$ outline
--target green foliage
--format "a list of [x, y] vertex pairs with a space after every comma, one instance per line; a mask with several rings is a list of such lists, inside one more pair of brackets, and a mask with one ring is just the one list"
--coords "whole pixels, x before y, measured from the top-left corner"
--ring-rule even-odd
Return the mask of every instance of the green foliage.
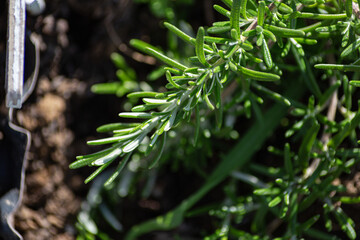
[[125, 59], [119, 54], [114, 53], [110, 56], [114, 64], [118, 69], [116, 73], [119, 81], [118, 82], [102, 83], [97, 84], [93, 85], [91, 89], [94, 93], [101, 94], [114, 94], [119, 97], [123, 96], [127, 93], [135, 90], [140, 87], [136, 81], [136, 74], [134, 70], [127, 66]]
[[[332, 233], [335, 223], [349, 239], [356, 239], [357, 234], [354, 221], [344, 211], [341, 204], [360, 203], [358, 196], [344, 196], [346, 189], [339, 181], [340, 176], [351, 173], [360, 160], [356, 137], [360, 121], [360, 106], [353, 106], [352, 101], [356, 100], [355, 89], [360, 86], [359, 75], [360, 25], [358, 3], [350, 0], [342, 1], [253, 1], [223, 0], [225, 6], [215, 5], [214, 9], [224, 16], [224, 20], [215, 22], [211, 27], [199, 27], [196, 37], [169, 22], [164, 23], [165, 27], [188, 45], [193, 47], [193, 56], [185, 59], [179, 54], [169, 54], [141, 40], [133, 40], [129, 43], [138, 50], [156, 58], [167, 66], [162, 68], [167, 81], [166, 90], [159, 91], [142, 89], [127, 95], [133, 105], [138, 99], [142, 101], [128, 112], [122, 112], [118, 116], [128, 119], [123, 123], [108, 124], [99, 128], [98, 132], [108, 132], [113, 136], [87, 142], [91, 145], [105, 145], [105, 150], [92, 154], [78, 157], [69, 167], [98, 166], [97, 170], [85, 181], [88, 182], [111, 164], [118, 162], [118, 166], [105, 185], [112, 185], [127, 163], [144, 159], [141, 166], [151, 168], [164, 164], [162, 157], [177, 139], [189, 138], [186, 128], [191, 129], [193, 146], [213, 146], [204, 139], [212, 135], [220, 137], [232, 136], [224, 132], [241, 131], [243, 135], [239, 141], [221, 160], [206, 180], [202, 187], [172, 211], [133, 227], [124, 239], [130, 240], [152, 231], [173, 229], [197, 211], [191, 208], [209, 191], [226, 179], [223, 201], [217, 207], [209, 206], [206, 212], [217, 222], [215, 231], [204, 239], [268, 239], [276, 234], [277, 239], [297, 239], [301, 238], [324, 239], [339, 239]], [[124, 86], [126, 82], [135, 82], [135, 75], [118, 56], [113, 59], [122, 72], [120, 79], [124, 85], [110, 83], [93, 86], [95, 92], [122, 95], [136, 89]], [[267, 148], [278, 161], [273, 167], [265, 161], [272, 154], [261, 152], [263, 161], [257, 162], [254, 154], [265, 148], [265, 141], [281, 124], [285, 125], [283, 141], [272, 141], [275, 146]], [[246, 132], [228, 119], [240, 119], [245, 122], [244, 117], [256, 122]], [[245, 186], [251, 189], [250, 193], [239, 194], [239, 186]], [[322, 212], [312, 212], [313, 205], [322, 208]], [[168, 1], [152, 1], [163, 6]], [[184, 148], [191, 149], [190, 144], [184, 144]]]

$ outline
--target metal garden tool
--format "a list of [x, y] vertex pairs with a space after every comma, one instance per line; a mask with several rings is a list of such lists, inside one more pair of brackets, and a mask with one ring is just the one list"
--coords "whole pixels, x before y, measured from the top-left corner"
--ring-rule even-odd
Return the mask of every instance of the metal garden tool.
[[31, 14], [39, 14], [44, 9], [45, 5], [43, 1], [37, 0], [9, 0], [8, 7], [8, 35], [7, 48], [6, 71], [6, 82], [5, 80], [7, 94], [6, 95], [6, 104], [8, 108], [15, 108], [19, 109], [21, 108], [24, 96], [23, 92], [24, 72], [25, 43], [25, 25], [26, 15], [25, 11], [26, 5], [29, 9]]
[[[9, 116], [0, 116], [0, 240], [22, 239], [21, 235], [14, 230], [13, 221], [13, 214], [21, 201], [23, 190], [26, 157], [30, 144], [30, 132], [18, 126], [13, 123], [13, 112], [14, 108], [21, 108], [23, 102], [29, 97], [35, 86], [38, 74], [39, 62], [39, 51], [37, 39], [29, 34], [25, 37], [25, 7], [31, 5], [39, 14], [39, 6], [45, 6], [37, 4], [39, 1], [32, 1], [18, 0], [9, 0], [8, 23], [7, 59], [6, 70], [6, 104], [9, 109]], [[29, 76], [24, 84], [24, 60], [28, 68], [32, 69], [28, 75], [25, 70], [25, 75]], [[25, 52], [25, 41], [27, 47]]]

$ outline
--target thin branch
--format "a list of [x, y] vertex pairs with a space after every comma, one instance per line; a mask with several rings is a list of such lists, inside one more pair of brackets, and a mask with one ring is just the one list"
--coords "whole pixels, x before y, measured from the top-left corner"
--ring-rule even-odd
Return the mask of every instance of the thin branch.
[[[327, 115], [327, 119], [330, 121], [334, 121], [335, 119], [338, 102], [338, 91], [336, 90], [331, 96], [329, 102], [328, 110]], [[304, 175], [304, 179], [305, 179], [312, 175], [317, 168], [320, 162], [320, 158], [317, 158], [313, 160], [313, 161], [310, 165], [306, 170]], [[329, 128], [325, 125], [322, 135], [320, 139], [324, 146], [324, 151], [328, 150], [327, 149], [327, 144], [331, 137], [331, 133], [327, 133], [326, 130]], [[328, 55], [328, 62], [331, 63], [335, 63], [335, 59], [334, 55], [330, 55], [329, 57]], [[334, 85], [336, 81], [336, 77], [332, 76], [329, 80], [330, 84], [330, 86]]]
[[359, 4], [357, 3], [354, 2], [356, 1], [352, 1], [352, 4], [353, 12], [358, 19], [360, 19], [360, 15]]

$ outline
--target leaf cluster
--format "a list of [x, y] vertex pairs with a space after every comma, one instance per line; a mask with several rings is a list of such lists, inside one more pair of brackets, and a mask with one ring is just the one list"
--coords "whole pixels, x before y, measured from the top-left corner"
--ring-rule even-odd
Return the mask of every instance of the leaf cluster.
[[[135, 227], [129, 233], [126, 239], [133, 239], [142, 234], [157, 230], [169, 230], [179, 225], [186, 214], [192, 215], [190, 208], [212, 188], [226, 178], [232, 179], [226, 188], [224, 201], [219, 208], [209, 207], [207, 211], [219, 220], [219, 228], [205, 239], [227, 239], [233, 237], [248, 239], [268, 239], [269, 235], [265, 219], [271, 216], [284, 228], [278, 239], [295, 239], [306, 236], [318, 239], [336, 239], [329, 232], [333, 231], [334, 220], [349, 239], [356, 239], [355, 223], [342, 209], [341, 204], [358, 203], [360, 198], [346, 195], [346, 188], [337, 182], [343, 174], [350, 173], [359, 160], [359, 150], [356, 146], [356, 137], [360, 121], [360, 108], [355, 95], [356, 87], [360, 87], [359, 72], [360, 23], [358, 3], [350, 0], [328, 1], [322, 0], [280, 1], [222, 0], [223, 5], [214, 5], [214, 10], [223, 15], [224, 21], [215, 21], [211, 27], [199, 27], [195, 36], [166, 21], [164, 27], [194, 49], [193, 55], [186, 59], [176, 59], [157, 48], [140, 40], [133, 40], [129, 43], [136, 49], [157, 59], [166, 65], [162, 72], [167, 82], [163, 91], [143, 91], [131, 92], [126, 96], [133, 102], [139, 102], [128, 112], [123, 112], [118, 115], [128, 120], [118, 123], [107, 124], [98, 128], [98, 132], [109, 132], [112, 136], [87, 142], [91, 145], [106, 145], [104, 150], [88, 155], [78, 157], [69, 167], [97, 166], [97, 170], [85, 181], [88, 182], [118, 159], [118, 166], [105, 184], [110, 186], [130, 160], [135, 150], [147, 157], [148, 169], [158, 165], [162, 155], [166, 149], [170, 133], [187, 124], [193, 126], [193, 144], [197, 145], [204, 130], [201, 118], [214, 118], [213, 131], [221, 132], [224, 127], [224, 119], [245, 117], [257, 122], [243, 137], [241, 141], [247, 148], [237, 145], [221, 162], [198, 192], [193, 195], [168, 214]], [[262, 163], [250, 162], [252, 155], [262, 147], [269, 133], [273, 132], [285, 116], [288, 123], [284, 135], [285, 145], [268, 148], [283, 163], [270, 168]], [[245, 197], [237, 197], [236, 187], [241, 183], [251, 186], [252, 192]], [[310, 212], [313, 204], [321, 204], [323, 211], [306, 219], [300, 217], [303, 212]], [[252, 216], [250, 231], [241, 226], [247, 216]], [[325, 232], [314, 228], [320, 218], [325, 224]], [[264, 113], [268, 106], [274, 100], [275, 106], [271, 112]]]

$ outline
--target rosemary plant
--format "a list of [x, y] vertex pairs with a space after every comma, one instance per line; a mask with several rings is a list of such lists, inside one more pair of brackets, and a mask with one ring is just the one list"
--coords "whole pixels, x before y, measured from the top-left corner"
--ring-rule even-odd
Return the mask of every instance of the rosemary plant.
[[[360, 198], [342, 195], [345, 186], [334, 183], [343, 173], [350, 173], [359, 160], [360, 149], [356, 147], [356, 134], [360, 121], [360, 109], [353, 104], [355, 88], [360, 86], [359, 73], [360, 15], [358, 2], [351, 0], [290, 0], [282, 1], [222, 0], [224, 6], [214, 5], [214, 9], [224, 17], [224, 21], [217, 21], [210, 27], [199, 27], [196, 36], [190, 36], [178, 27], [165, 21], [164, 26], [186, 43], [193, 46], [195, 55], [186, 60], [178, 60], [168, 56], [158, 48], [139, 40], [133, 40], [129, 43], [135, 48], [162, 61], [167, 66], [163, 67], [167, 82], [165, 92], [145, 91], [133, 92], [127, 95], [129, 99], [141, 99], [142, 103], [133, 107], [130, 112], [122, 112], [118, 116], [132, 120], [117, 123], [107, 124], [98, 128], [98, 132], [110, 132], [113, 136], [88, 142], [89, 145], [106, 145], [105, 150], [80, 157], [69, 167], [97, 166], [97, 170], [84, 181], [88, 182], [113, 163], [118, 161], [118, 167], [104, 185], [109, 185], [116, 179], [135, 151], [151, 156], [147, 167], [151, 168], [157, 165], [166, 146], [169, 131], [187, 122], [194, 126], [193, 145], [197, 144], [201, 131], [201, 117], [214, 115], [216, 124], [213, 129], [222, 130], [224, 116], [233, 115], [251, 118], [252, 113], [256, 115], [257, 122], [226, 157], [225, 156], [201, 189], [168, 214], [134, 227], [125, 239], [133, 239], [142, 234], [157, 230], [169, 230], [178, 226], [194, 204], [215, 186], [228, 177], [233, 180], [231, 184], [240, 181], [250, 185], [254, 191], [247, 198], [237, 199], [226, 197], [227, 208], [212, 209], [211, 213], [222, 221], [222, 227], [205, 239], [226, 239], [230, 236], [246, 239], [267, 239], [275, 231], [274, 226], [283, 226], [278, 239], [297, 239], [304, 236], [320, 239], [331, 239], [336, 237], [312, 227], [322, 217], [326, 231], [331, 232], [334, 218], [348, 238], [356, 239], [355, 223], [342, 209], [341, 204], [360, 203]], [[285, 146], [269, 147], [270, 151], [284, 160], [282, 166], [270, 168], [260, 164], [251, 163], [248, 167], [244, 167], [285, 116], [289, 125], [285, 133]], [[316, 203], [321, 203], [324, 211], [307, 219], [299, 219], [299, 215]], [[247, 214], [256, 213], [249, 230], [234, 228]], [[264, 220], [266, 214], [274, 215], [277, 221], [270, 230]], [[264, 114], [269, 105], [267, 99], [276, 102], [274, 107]], [[258, 177], [265, 176], [270, 182], [265, 182]]]

